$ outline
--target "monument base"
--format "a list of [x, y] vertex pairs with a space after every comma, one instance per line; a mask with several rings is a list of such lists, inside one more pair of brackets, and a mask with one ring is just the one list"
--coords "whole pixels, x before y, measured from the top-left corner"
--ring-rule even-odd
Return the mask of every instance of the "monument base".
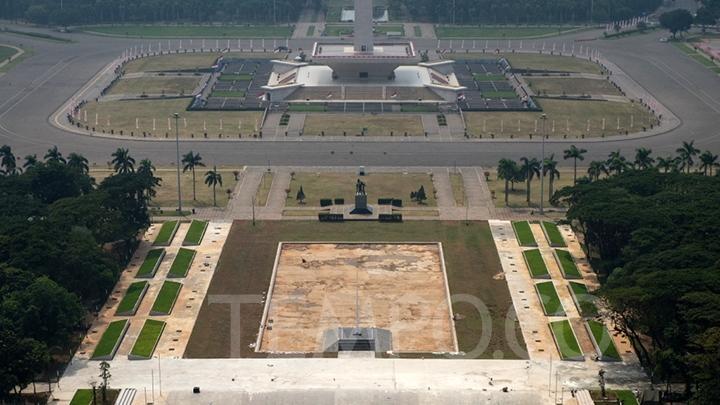
[[367, 205], [367, 195], [358, 193], [355, 197], [355, 206], [350, 213], [352, 215], [372, 215], [373, 212], [371, 207]]

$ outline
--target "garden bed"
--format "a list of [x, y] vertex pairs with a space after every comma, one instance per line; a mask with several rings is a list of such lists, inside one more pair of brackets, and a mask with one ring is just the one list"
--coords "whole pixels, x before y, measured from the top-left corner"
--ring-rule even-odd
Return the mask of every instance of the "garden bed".
[[525, 246], [536, 247], [537, 243], [531, 230], [530, 225], [528, 221], [513, 221], [512, 224], [517, 240], [520, 246]]
[[183, 242], [183, 246], [195, 246], [201, 243], [207, 229], [208, 225], [208, 221], [192, 220], [192, 221]]
[[553, 253], [561, 271], [566, 279], [581, 279], [582, 276], [574, 261], [573, 257], [569, 251], [561, 249], [554, 249]]
[[165, 249], [153, 249], [148, 252], [145, 259], [139, 269], [136, 275], [136, 278], [153, 278], [158, 269], [161, 262], [165, 255]]
[[584, 357], [574, 332], [570, 323], [568, 320], [563, 320], [559, 321], [551, 322], [549, 324], [552, 334], [562, 360], [584, 361]]
[[539, 249], [532, 249], [530, 250], [523, 251], [523, 257], [533, 279], [534, 278], [549, 279], [550, 277], [547, 267], [542, 257], [542, 255]]
[[109, 324], [95, 348], [95, 350], [91, 358], [93, 360], [112, 360], [130, 324], [129, 320], [125, 319], [122, 320], [114, 321]]
[[166, 324], [162, 321], [147, 319], [140, 333], [137, 338], [128, 358], [132, 360], [145, 359], [150, 359], [158, 343]]
[[170, 281], [165, 281], [161, 288], [150, 312], [150, 315], [155, 316], [162, 316], [170, 314], [176, 301], [183, 284], [178, 282]]
[[167, 277], [170, 278], [184, 278], [187, 274], [196, 254], [195, 250], [183, 248], [180, 248], [172, 264]]
[[576, 306], [581, 316], [586, 317], [592, 317], [596, 316], [598, 312], [595, 303], [594, 304], [596, 297], [590, 294], [585, 284], [571, 281], [568, 286]]
[[148, 281], [140, 281], [130, 284], [115, 313], [116, 316], [134, 316], [148, 288]]
[[166, 246], [170, 245], [176, 233], [179, 226], [179, 221], [165, 221], [162, 225], [159, 231], [153, 244], [155, 246]]
[[552, 281], [548, 281], [535, 284], [535, 288], [541, 302], [545, 315], [550, 316], [565, 316], [566, 314], [556, 290]]
[[621, 361], [620, 355], [609, 332], [603, 323], [593, 320], [587, 320], [586, 326], [598, 356], [601, 361]]
[[556, 224], [552, 222], [546, 221], [542, 221], [541, 224], [544, 233], [551, 247], [566, 247], [566, 244]]

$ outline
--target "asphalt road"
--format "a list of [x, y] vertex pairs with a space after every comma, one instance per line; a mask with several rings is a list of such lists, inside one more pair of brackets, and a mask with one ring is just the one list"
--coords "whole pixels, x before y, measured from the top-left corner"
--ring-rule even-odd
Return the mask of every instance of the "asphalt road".
[[[0, 43], [29, 46], [35, 53], [0, 79], [0, 144], [10, 144], [18, 156], [34, 153], [42, 156], [48, 148], [57, 145], [64, 153], [77, 152], [84, 154], [92, 162], [103, 165], [117, 147], [128, 147], [135, 158], [149, 158], [159, 165], [174, 162], [174, 143], [104, 139], [67, 133], [50, 125], [49, 116], [108, 63], [128, 48], [136, 45], [162, 42], [164, 48], [168, 41], [101, 37], [82, 34], [67, 34], [75, 43], [59, 43], [0, 33]], [[689, 58], [670, 44], [658, 42], [665, 33], [658, 32], [615, 40], [574, 41], [592, 36], [586, 32], [562, 37], [523, 41], [523, 48], [561, 49], [563, 42], [568, 51], [572, 45], [595, 48], [631, 76], [678, 116], [683, 123], [671, 132], [642, 139], [568, 141], [551, 141], [546, 143], [546, 152], [560, 156], [570, 143], [589, 149], [588, 159], [603, 159], [612, 151], [619, 149], [630, 157], [639, 146], [651, 147], [657, 155], [671, 154], [683, 140], [695, 140], [698, 147], [720, 152], [720, 140], [716, 123], [720, 117], [720, 79], [713, 73]], [[414, 141], [319, 141], [305, 139], [300, 141], [182, 142], [181, 151], [193, 150], [202, 154], [207, 162], [218, 164], [338, 166], [407, 166], [494, 165], [502, 157], [518, 158], [525, 155], [540, 156], [540, 141]], [[442, 48], [472, 48], [473, 40], [440, 42]], [[438, 45], [437, 40], [419, 40], [416, 44], [419, 49], [435, 49]], [[310, 48], [312, 40], [300, 40], [289, 43], [293, 47]], [[491, 41], [488, 47], [507, 47], [507, 40]], [[474, 46], [483, 47], [484, 41], [477, 40]], [[207, 47], [214, 46], [215, 39], [207, 41]], [[511, 46], [518, 47], [520, 42], [514, 39]], [[243, 40], [243, 47], [249, 47], [249, 40]], [[197, 47], [201, 40], [195, 39], [194, 43]], [[185, 48], [190, 40], [184, 40]], [[261, 41], [255, 40], [257, 48]], [[271, 40], [265, 44], [270, 48]]]

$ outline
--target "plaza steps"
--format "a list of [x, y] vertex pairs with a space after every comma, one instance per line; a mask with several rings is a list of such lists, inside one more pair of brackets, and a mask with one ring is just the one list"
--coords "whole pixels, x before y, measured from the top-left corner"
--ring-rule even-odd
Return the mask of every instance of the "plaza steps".
[[123, 389], [115, 403], [115, 405], [132, 405], [135, 396], [137, 392], [136, 389], [132, 388], [127, 388], [129, 389]]

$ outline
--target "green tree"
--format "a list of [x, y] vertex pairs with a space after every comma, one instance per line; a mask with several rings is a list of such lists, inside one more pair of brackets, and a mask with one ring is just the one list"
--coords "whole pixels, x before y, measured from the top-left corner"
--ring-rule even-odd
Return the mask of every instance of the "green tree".
[[113, 164], [114, 171], [119, 174], [125, 174], [134, 172], [135, 159], [130, 156], [128, 149], [123, 148], [119, 148], [111, 155], [113, 159], [112, 159], [111, 163]]
[[606, 163], [601, 161], [592, 161], [589, 166], [587, 172], [589, 178], [593, 181], [598, 181], [602, 174], [608, 175], [609, 173]]
[[499, 179], [503, 179], [505, 182], [504, 193], [504, 197], [505, 205], [508, 206], [509, 204], [508, 200], [509, 192], [509, 184], [514, 181], [515, 181], [519, 168], [516, 162], [512, 160], [503, 158], [499, 162], [497, 169], [497, 174]]
[[144, 159], [140, 161], [138, 166], [137, 173], [144, 185], [145, 185], [147, 199], [149, 200], [156, 196], [156, 188], [160, 186], [162, 179], [155, 176], [156, 169], [152, 162], [148, 159]]
[[657, 164], [657, 169], [663, 170], [664, 173], [668, 173], [670, 171], [678, 171], [678, 157], [668, 157], [658, 157]]
[[31, 154], [33, 155], [26, 155], [24, 158], [25, 162], [23, 164], [23, 168], [26, 169], [36, 166], [39, 162], [36, 154]]
[[300, 205], [304, 204], [305, 202], [306, 197], [304, 192], [303, 189], [302, 185], [301, 185], [296, 195], [296, 199]]
[[215, 165], [212, 170], [205, 173], [205, 183], [208, 187], [212, 187], [213, 191], [213, 205], [217, 207], [216, 196], [216, 186], [218, 185], [222, 186], [222, 178], [221, 174], [217, 170]]
[[[557, 168], [558, 162], [554, 158], [554, 154], [551, 154], [550, 157], [546, 158], [544, 162], [543, 169], [543, 175], [548, 178], [549, 182], [548, 183], [548, 200], [551, 200], [554, 190], [554, 181], [560, 177], [560, 173]], [[542, 195], [541, 198], [545, 198]]]
[[183, 168], [183, 172], [190, 170], [192, 174], [193, 190], [193, 200], [196, 201], [196, 190], [195, 167], [203, 167], [206, 165], [202, 162], [202, 158], [199, 153], [194, 153], [191, 151], [182, 157]]
[[57, 146], [54, 146], [48, 150], [44, 157], [46, 163], [60, 163], [65, 164], [67, 163], [65, 159], [59, 151]]
[[718, 160], [718, 155], [714, 155], [711, 151], [705, 151], [699, 156], [700, 164], [700, 170], [702, 170], [704, 175], [713, 176], [713, 169], [719, 165]]
[[651, 155], [653, 150], [646, 148], [642, 147], [637, 149], [636, 150], [635, 159], [634, 163], [634, 167], [639, 170], [644, 170], [654, 167], [655, 159]]
[[688, 142], [683, 140], [682, 146], [675, 151], [678, 155], [678, 166], [679, 170], [686, 170], [689, 174], [694, 164], [694, 157], [700, 153], [700, 150], [694, 147], [694, 141]]
[[693, 16], [687, 9], [676, 9], [675, 10], [663, 13], [659, 18], [660, 25], [672, 33], [673, 38], [675, 38], [677, 33], [681, 33], [690, 29], [693, 22]]
[[582, 148], [578, 148], [574, 145], [571, 145], [569, 149], [564, 150], [563, 159], [567, 160], [568, 159], [573, 159], [573, 184], [577, 184], [577, 164], [578, 160], [583, 161], [584, 159], [584, 154], [587, 153], [587, 150]]
[[80, 173], [87, 174], [89, 170], [88, 160], [83, 156], [79, 154], [75, 153], [70, 153], [67, 160], [67, 164], [69, 168], [79, 171]]
[[107, 390], [109, 387], [109, 381], [111, 377], [110, 368], [110, 364], [105, 361], [102, 361], [99, 366], [100, 370], [99, 376], [102, 381], [101, 388], [102, 400], [103, 404], [107, 404]]
[[520, 170], [523, 174], [526, 182], [526, 201], [529, 207], [530, 206], [531, 200], [531, 182], [534, 177], [540, 177], [540, 162], [535, 158], [529, 159], [525, 157], [521, 157], [521, 163]]
[[415, 201], [419, 204], [424, 204], [427, 199], [426, 193], [422, 184], [419, 189], [415, 192], [411, 192], [411, 200]]
[[609, 172], [613, 172], [617, 175], [628, 169], [629, 165], [625, 157], [621, 155], [619, 150], [610, 153], [606, 162], [606, 166]]
[[0, 358], [4, 360], [0, 364], [0, 398], [9, 399], [8, 394], [10, 391], [17, 393], [17, 388], [23, 389], [29, 385], [34, 379], [38, 371], [46, 367], [49, 361], [49, 354], [46, 346], [42, 343], [30, 338], [24, 338], [13, 331], [12, 326], [0, 320]]
[[10, 146], [4, 144], [0, 149], [0, 173], [7, 175], [13, 175], [18, 173], [17, 163], [16, 158]]

